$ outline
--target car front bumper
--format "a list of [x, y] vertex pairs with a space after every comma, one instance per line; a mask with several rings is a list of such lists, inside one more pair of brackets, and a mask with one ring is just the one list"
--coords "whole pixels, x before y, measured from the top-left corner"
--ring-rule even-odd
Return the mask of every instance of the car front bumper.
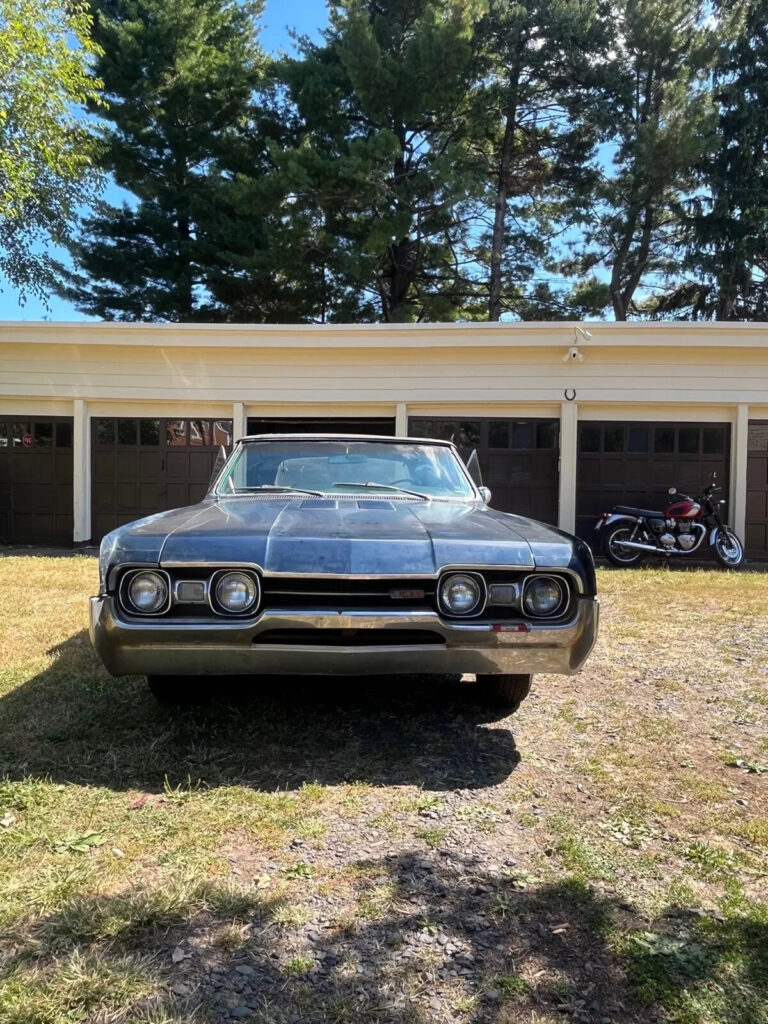
[[[116, 676], [131, 674], [162, 675], [344, 675], [426, 673], [575, 673], [584, 662], [596, 641], [599, 605], [596, 598], [578, 597], [575, 615], [565, 624], [533, 624], [524, 632], [501, 631], [486, 623], [447, 624], [434, 612], [317, 611], [302, 613], [291, 610], [270, 610], [247, 622], [140, 621], [123, 618], [112, 596], [90, 599], [90, 631], [92, 642], [109, 672]], [[395, 645], [361, 646], [323, 643], [323, 629], [342, 630], [397, 629], [399, 642]], [[256, 638], [265, 631], [290, 629], [317, 630], [317, 644], [260, 643]], [[403, 642], [403, 630], [438, 633], [444, 642], [427, 644]]]

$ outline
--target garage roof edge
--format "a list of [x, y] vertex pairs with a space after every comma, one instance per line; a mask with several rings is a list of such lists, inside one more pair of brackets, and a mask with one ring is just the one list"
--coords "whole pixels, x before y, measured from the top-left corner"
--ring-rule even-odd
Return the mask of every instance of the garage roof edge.
[[[553, 322], [543, 321], [519, 323], [489, 322], [408, 324], [283, 324], [263, 325], [241, 324], [161, 324], [97, 322], [0, 321], [0, 343], [135, 346], [139, 347], [304, 348], [448, 348], [465, 346], [469, 343], [482, 347], [550, 347], [577, 346], [585, 351], [597, 347], [656, 347], [671, 344], [678, 347], [768, 348], [768, 325], [760, 323], [619, 322]], [[577, 326], [589, 332], [591, 338], [585, 339], [575, 330]]]

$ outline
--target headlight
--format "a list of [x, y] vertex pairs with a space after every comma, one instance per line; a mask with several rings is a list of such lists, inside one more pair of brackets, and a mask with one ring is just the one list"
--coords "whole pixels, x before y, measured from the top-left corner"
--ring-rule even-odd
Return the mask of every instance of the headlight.
[[142, 571], [133, 575], [128, 582], [127, 591], [128, 601], [135, 611], [145, 614], [157, 613], [162, 610], [168, 601], [169, 593], [167, 581], [164, 576], [159, 573], [151, 571]]
[[544, 576], [532, 578], [527, 582], [524, 590], [523, 601], [524, 608], [530, 615], [538, 617], [552, 616], [563, 608], [567, 595], [564, 583], [553, 577]]
[[440, 585], [439, 592], [439, 599], [442, 610], [455, 615], [468, 615], [477, 609], [484, 595], [484, 589], [478, 579], [472, 576], [463, 574], [453, 574], [444, 578]]
[[256, 604], [259, 595], [258, 584], [252, 576], [242, 572], [227, 572], [219, 577], [215, 587], [215, 598], [218, 605], [226, 611], [234, 614], [246, 612]]

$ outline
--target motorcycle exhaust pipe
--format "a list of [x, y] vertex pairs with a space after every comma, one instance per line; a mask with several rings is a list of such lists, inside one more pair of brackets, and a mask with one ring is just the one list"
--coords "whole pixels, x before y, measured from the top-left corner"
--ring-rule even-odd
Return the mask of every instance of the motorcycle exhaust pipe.
[[617, 543], [617, 546], [665, 555], [673, 555], [688, 553], [677, 549], [664, 548], [632, 541], [622, 541]]

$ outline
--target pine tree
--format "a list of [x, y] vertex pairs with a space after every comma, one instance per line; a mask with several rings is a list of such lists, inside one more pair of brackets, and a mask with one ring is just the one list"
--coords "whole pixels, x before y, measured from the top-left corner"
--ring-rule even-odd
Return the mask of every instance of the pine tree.
[[735, 13], [744, 19], [743, 23], [730, 26], [730, 39], [721, 49], [715, 75], [714, 97], [718, 112], [714, 150], [700, 163], [699, 194], [689, 204], [690, 218], [688, 222], [688, 268], [693, 277], [665, 299], [661, 312], [672, 310], [677, 315], [725, 320], [768, 320], [768, 78], [765, 71], [768, 61], [768, 0], [752, 0], [747, 4], [726, 4], [720, 13], [727, 18]]
[[709, 78], [716, 48], [716, 30], [707, 23], [708, 7], [706, 0], [619, 0], [616, 15], [615, 57], [605, 72], [603, 107], [614, 116], [610, 134], [613, 149], [612, 170], [598, 187], [586, 232], [587, 244], [580, 266], [583, 273], [603, 264], [610, 273], [609, 291], [615, 318], [619, 321], [653, 306], [644, 298], [637, 300], [638, 292], [679, 271], [682, 252], [681, 207], [695, 186], [695, 168], [708, 143], [712, 112]]
[[469, 265], [474, 264], [479, 299], [487, 304], [487, 318], [497, 321], [505, 310], [529, 318], [539, 307], [548, 314], [566, 309], [564, 297], [542, 282], [531, 281], [552, 258], [551, 242], [564, 231], [594, 186], [596, 171], [590, 162], [599, 133], [596, 84], [609, 41], [605, 5], [595, 0], [493, 0], [478, 30], [478, 62], [469, 128], [472, 156], [483, 188], [477, 199], [477, 229]]
[[292, 183], [291, 219], [311, 225], [311, 259], [324, 276], [330, 299], [329, 318], [395, 321], [451, 318], [462, 303], [457, 252], [464, 228], [456, 212], [468, 189], [466, 147], [460, 128], [470, 81], [473, 29], [482, 11], [479, 0], [342, 0], [331, 7], [331, 23], [322, 46], [302, 41], [302, 59], [285, 64], [285, 79], [305, 129], [302, 143], [284, 155], [283, 170]]
[[264, 60], [256, 40], [256, 20], [262, 7], [259, 0], [95, 0], [94, 39], [103, 51], [94, 71], [103, 82], [103, 127], [99, 130], [102, 168], [133, 197], [118, 207], [103, 203], [95, 215], [85, 219], [81, 236], [71, 248], [76, 271], [62, 271], [61, 292], [83, 311], [107, 319], [184, 321], [219, 316], [206, 292], [218, 251], [217, 223], [228, 211], [225, 184], [237, 170], [252, 170], [253, 147], [243, 141], [253, 127], [253, 94], [262, 77]]

